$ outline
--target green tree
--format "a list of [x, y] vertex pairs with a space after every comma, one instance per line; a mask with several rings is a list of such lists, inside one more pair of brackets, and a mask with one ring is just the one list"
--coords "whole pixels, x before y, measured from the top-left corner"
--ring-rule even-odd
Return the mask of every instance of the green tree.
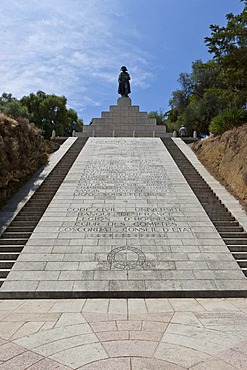
[[176, 90], [173, 92], [172, 93], [172, 97], [169, 102], [169, 106], [170, 105], [172, 110], [176, 109], [176, 114], [178, 115], [182, 113], [187, 106], [188, 104], [188, 96], [187, 96], [185, 91], [181, 89], [182, 90]]
[[221, 71], [220, 68], [217, 63], [212, 60], [208, 61], [209, 62], [204, 63], [200, 60], [196, 60], [196, 61], [192, 63], [192, 67], [191, 78], [193, 81], [193, 93], [191, 93], [199, 99], [202, 98], [206, 90], [217, 86], [222, 88], [224, 87], [222, 83], [220, 75]]
[[188, 73], [180, 73], [178, 81], [182, 88], [184, 99], [185, 101], [192, 95], [194, 90], [194, 86], [193, 75]]
[[29, 114], [27, 108], [21, 104], [22, 103], [10, 94], [4, 92], [0, 98], [0, 111], [4, 114], [13, 118], [16, 119], [21, 118], [19, 117], [29, 118]]
[[181, 87], [172, 93], [172, 97], [169, 102], [171, 109], [168, 114], [167, 126], [177, 128], [182, 125], [186, 125], [189, 135], [193, 130], [208, 133], [209, 126], [213, 118], [224, 113], [226, 111], [234, 111], [240, 109], [247, 99], [247, 0], [241, 0], [244, 4], [244, 8], [242, 13], [235, 16], [231, 13], [226, 15], [227, 20], [227, 24], [224, 28], [216, 25], [210, 25], [211, 33], [211, 37], [206, 37], [205, 41], [210, 53], [214, 54], [213, 59], [205, 63], [200, 60], [193, 61], [191, 73], [180, 73], [178, 81]]
[[157, 124], [160, 125], [164, 125], [166, 120], [166, 115], [161, 109], [158, 111], [153, 111], [149, 112], [148, 117], [151, 118], [156, 118]]
[[4, 92], [0, 98], [0, 105], [10, 102], [14, 100], [18, 100], [17, 99], [13, 97], [11, 93], [8, 93]]
[[217, 25], [210, 25], [211, 33], [211, 37], [206, 37], [205, 42], [208, 47], [210, 53], [214, 54], [213, 58], [224, 72], [223, 76], [225, 81], [232, 89], [239, 90], [244, 90], [246, 94], [247, 86], [247, 9], [247, 0], [241, 0], [244, 4], [244, 9], [240, 14], [235, 16], [232, 13], [226, 14], [227, 24], [224, 28]]
[[27, 108], [33, 122], [41, 129], [43, 134], [45, 138], [50, 138], [53, 128], [56, 132], [56, 135], [61, 136], [70, 136], [73, 130], [81, 130], [83, 123], [83, 121], [79, 119], [77, 114], [74, 110], [66, 108], [67, 100], [64, 96], [49, 95], [42, 91], [38, 91], [36, 94], [32, 93], [28, 96], [24, 96], [21, 100], [21, 103]]

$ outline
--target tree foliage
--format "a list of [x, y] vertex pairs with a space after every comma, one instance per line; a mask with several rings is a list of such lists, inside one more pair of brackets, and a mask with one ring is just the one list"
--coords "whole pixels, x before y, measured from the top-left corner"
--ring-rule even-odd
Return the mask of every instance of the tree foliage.
[[18, 119], [19, 117], [30, 118], [27, 108], [20, 103], [17, 99], [12, 96], [12, 94], [5, 93], [4, 92], [0, 98], [0, 110], [2, 113], [15, 119]]
[[164, 125], [166, 122], [166, 114], [161, 110], [157, 111], [153, 111], [149, 112], [148, 117], [151, 118], [156, 118], [157, 124], [160, 125]]
[[193, 61], [191, 73], [180, 73], [178, 81], [181, 87], [173, 92], [169, 102], [171, 109], [167, 115], [169, 119], [166, 121], [169, 131], [172, 127], [178, 129], [181, 124], [185, 125], [190, 135], [194, 129], [200, 132], [208, 133], [210, 124], [213, 118], [225, 111], [241, 109], [247, 98], [247, 1], [242, 1], [245, 5], [242, 13], [235, 16], [231, 13], [226, 15], [227, 24], [224, 28], [217, 25], [210, 25], [211, 37], [206, 37], [205, 42], [214, 58], [205, 63], [200, 60]]
[[77, 129], [81, 129], [83, 122], [79, 120], [77, 114], [74, 110], [66, 108], [67, 100], [64, 96], [49, 95], [42, 91], [38, 91], [36, 94], [32, 93], [28, 96], [24, 96], [20, 101], [23, 106], [27, 107], [29, 113], [33, 122], [41, 129], [43, 134], [45, 138], [50, 138], [53, 128], [56, 132], [56, 135], [61, 136], [67, 136], [71, 135], [72, 131]]
[[206, 37], [205, 41], [210, 53], [214, 54], [213, 58], [220, 66], [223, 69], [225, 81], [233, 88], [242, 90], [246, 90], [247, 84], [247, 70], [246, 66], [247, 56], [247, 1], [244, 1], [244, 8], [242, 13], [235, 16], [232, 13], [226, 14], [227, 24], [224, 28], [217, 25], [210, 25], [211, 33], [211, 37]]
[[25, 96], [19, 100], [11, 95], [13, 94], [3, 93], [0, 99], [0, 112], [1, 112], [15, 119], [22, 117], [26, 118], [40, 128], [43, 136], [48, 139], [51, 137], [52, 131], [54, 128], [57, 136], [71, 136], [73, 130], [80, 131], [82, 130], [83, 121], [79, 119], [77, 113], [72, 109], [66, 108], [67, 100], [64, 96], [50, 95], [42, 91], [38, 91], [36, 94], [32, 93], [28, 96]]

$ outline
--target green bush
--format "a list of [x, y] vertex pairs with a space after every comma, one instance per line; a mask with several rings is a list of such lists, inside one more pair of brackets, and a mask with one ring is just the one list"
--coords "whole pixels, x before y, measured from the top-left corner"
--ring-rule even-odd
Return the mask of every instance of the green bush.
[[218, 115], [213, 118], [209, 126], [209, 131], [214, 134], [217, 135], [221, 134], [228, 130], [232, 129], [234, 127], [240, 126], [247, 122], [247, 111], [246, 111], [242, 109], [230, 109], [232, 110], [227, 110]]

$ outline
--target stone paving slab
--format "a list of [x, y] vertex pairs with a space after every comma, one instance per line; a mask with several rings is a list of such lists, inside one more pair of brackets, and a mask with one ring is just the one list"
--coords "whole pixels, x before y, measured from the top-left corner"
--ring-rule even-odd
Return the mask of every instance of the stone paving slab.
[[164, 370], [221, 370], [246, 369], [247, 359], [247, 299], [242, 298], [230, 298], [226, 299], [117, 299], [35, 300], [0, 300], [0, 369], [33, 370], [69, 370], [73, 369], [82, 370]]
[[62, 297], [127, 297], [170, 296], [207, 296], [246, 295], [247, 281], [242, 272], [160, 139], [156, 138], [90, 138], [82, 150], [20, 255], [12, 270], [0, 290], [0, 294], [12, 293], [24, 297], [27, 292], [26, 297], [52, 297], [52, 293], [58, 293]]

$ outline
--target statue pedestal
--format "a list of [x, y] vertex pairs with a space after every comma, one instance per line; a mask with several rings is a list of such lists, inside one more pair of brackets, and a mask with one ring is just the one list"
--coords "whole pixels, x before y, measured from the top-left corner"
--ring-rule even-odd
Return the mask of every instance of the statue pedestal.
[[88, 137], [94, 136], [95, 137], [164, 137], [171, 136], [171, 134], [166, 134], [166, 125], [160, 125], [158, 126], [155, 118], [149, 118], [147, 112], [140, 112], [139, 106], [133, 105], [129, 97], [120, 97], [117, 101], [117, 105], [111, 105], [109, 111], [101, 112], [101, 118], [94, 118], [89, 126], [83, 126], [83, 133], [76, 133], [77, 136]]
[[128, 97], [120, 97], [122, 98], [118, 98], [117, 103], [117, 105], [122, 107], [131, 106], [131, 99]]

